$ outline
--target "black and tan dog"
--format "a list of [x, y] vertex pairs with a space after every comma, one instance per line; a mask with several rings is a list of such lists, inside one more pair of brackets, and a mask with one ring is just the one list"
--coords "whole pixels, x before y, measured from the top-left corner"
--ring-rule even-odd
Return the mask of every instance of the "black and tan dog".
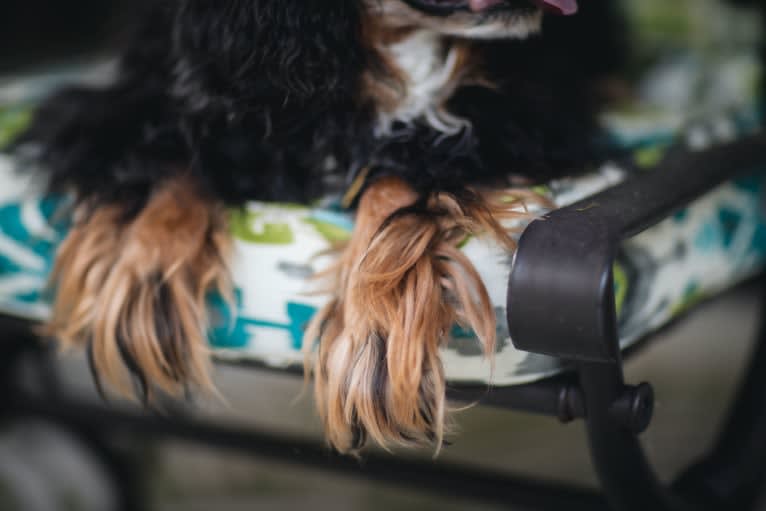
[[530, 194], [504, 191], [514, 182], [532, 183], [557, 174], [577, 172], [597, 156], [601, 139], [595, 118], [604, 97], [602, 82], [622, 61], [624, 27], [610, 0], [487, 0], [165, 0], [156, 2], [123, 55], [118, 76], [107, 89], [65, 89], [46, 102], [17, 147], [33, 147], [53, 191], [73, 194], [75, 225], [59, 251], [55, 274], [56, 303], [50, 329], [64, 344], [88, 347], [99, 375], [114, 386], [130, 391], [136, 377], [147, 394], [153, 386], [171, 392], [210, 385], [205, 298], [212, 289], [230, 293], [227, 265], [231, 243], [225, 210], [248, 200], [309, 201], [338, 188], [338, 183], [355, 183], [348, 204], [356, 209], [357, 228], [331, 273], [334, 297], [307, 331], [318, 406], [331, 444], [342, 451], [359, 449], [369, 437], [382, 444], [442, 443], [445, 418], [445, 380], [438, 352], [454, 322], [474, 329], [487, 355], [493, 353], [495, 320], [484, 285], [458, 247], [468, 234], [488, 234], [514, 250], [502, 220], [521, 214]]

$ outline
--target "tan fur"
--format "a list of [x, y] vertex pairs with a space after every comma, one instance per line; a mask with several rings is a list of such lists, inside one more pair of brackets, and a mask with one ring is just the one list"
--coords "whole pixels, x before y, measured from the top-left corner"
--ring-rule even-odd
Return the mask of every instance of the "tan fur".
[[363, 101], [370, 101], [375, 107], [377, 111], [389, 112], [395, 110], [402, 97], [406, 94], [406, 84], [407, 78], [395, 64], [393, 60], [386, 50], [387, 46], [396, 43], [412, 34], [413, 28], [403, 28], [392, 29], [381, 26], [379, 18], [367, 16], [363, 21], [362, 33], [365, 46], [377, 55], [378, 66], [365, 70], [362, 76], [362, 95]]
[[223, 208], [209, 202], [188, 179], [177, 178], [156, 189], [143, 209], [129, 222], [122, 221], [123, 210], [114, 206], [96, 208], [93, 212], [78, 211], [80, 219], [60, 247], [53, 274], [56, 295], [53, 313], [48, 330], [66, 346], [83, 347], [91, 343], [94, 366], [101, 378], [123, 394], [132, 394], [132, 389], [124, 355], [130, 356], [144, 380], [172, 394], [179, 394], [189, 384], [208, 389], [212, 388], [207, 345], [207, 318], [205, 300], [208, 290], [217, 289], [229, 297], [231, 288], [226, 264], [231, 249]]
[[382, 446], [419, 444], [433, 442], [440, 447], [445, 431], [445, 379], [439, 353], [455, 323], [474, 330], [486, 356], [492, 356], [495, 344], [495, 315], [485, 287], [475, 269], [458, 247], [467, 235], [488, 234], [499, 241], [511, 252], [515, 244], [501, 224], [503, 220], [527, 215], [523, 202], [540, 199], [529, 192], [508, 191], [476, 195], [476, 200], [460, 200], [442, 192], [427, 199], [423, 211], [390, 215], [401, 208], [413, 205], [418, 200], [414, 192], [398, 178], [384, 178], [371, 185], [360, 201], [355, 230], [338, 263], [327, 275], [335, 282], [337, 293], [333, 301], [314, 318], [307, 332], [305, 345], [310, 349], [319, 338], [319, 348], [313, 361], [316, 400], [329, 442], [341, 452], [353, 451], [362, 446], [367, 435]]

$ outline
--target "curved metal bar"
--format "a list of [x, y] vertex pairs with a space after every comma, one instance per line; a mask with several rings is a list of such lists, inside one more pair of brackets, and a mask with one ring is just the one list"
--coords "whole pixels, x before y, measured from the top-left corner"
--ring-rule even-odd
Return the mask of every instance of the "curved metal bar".
[[731, 178], [766, 167], [766, 135], [758, 134], [700, 152], [671, 151], [659, 167], [631, 178], [623, 183], [576, 204], [553, 212], [530, 225], [521, 236], [509, 282], [507, 310], [510, 333], [514, 345], [521, 350], [546, 354], [570, 360], [618, 362], [619, 354], [611, 270], [620, 242], [655, 224], [686, 204]]
[[[624, 385], [612, 280], [612, 266], [620, 243], [665, 218], [678, 209], [727, 180], [766, 167], [766, 134], [757, 134], [725, 145], [694, 153], [673, 151], [660, 166], [577, 204], [558, 210], [531, 224], [521, 237], [510, 277], [507, 312], [512, 341], [518, 349], [555, 356], [577, 364], [593, 461], [610, 505], [618, 511], [679, 511], [729, 508], [715, 506], [721, 499], [690, 501], [688, 492], [672, 491], [661, 484], [654, 473], [636, 436], [651, 419], [651, 393], [644, 384], [643, 393]], [[724, 472], [738, 466], [734, 462], [718, 463], [725, 453], [744, 454], [742, 445], [766, 454], [766, 436], [746, 427], [749, 419], [766, 426], [766, 406], [755, 413], [751, 407], [755, 401], [766, 405], [766, 390], [755, 393], [749, 389], [737, 406], [730, 430], [742, 433], [748, 438], [740, 443], [724, 440], [721, 445], [739, 447], [720, 450], [720, 457], [675, 488], [712, 487], [709, 483], [720, 482]], [[740, 472], [760, 481], [764, 471], [751, 469]], [[765, 390], [766, 383], [753, 383]], [[739, 433], [724, 434], [726, 439]]]

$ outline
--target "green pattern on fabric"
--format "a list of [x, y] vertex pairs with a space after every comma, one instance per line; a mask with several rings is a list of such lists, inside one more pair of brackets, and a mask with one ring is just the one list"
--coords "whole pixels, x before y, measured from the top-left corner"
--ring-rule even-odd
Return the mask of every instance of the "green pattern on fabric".
[[665, 145], [659, 145], [655, 146], [651, 146], [635, 150], [634, 159], [638, 166], [644, 169], [650, 169], [656, 167], [663, 159], [669, 146]]
[[31, 119], [31, 114], [32, 110], [30, 107], [18, 106], [4, 106], [0, 105], [0, 150], [4, 149], [11, 141], [27, 127]]
[[703, 301], [707, 296], [707, 294], [700, 290], [699, 285], [695, 283], [690, 283], [685, 290], [682, 300], [674, 305], [671, 310], [671, 317], [676, 317], [691, 309], [696, 305]]
[[230, 212], [229, 218], [231, 231], [234, 237], [243, 241], [256, 244], [283, 245], [289, 245], [293, 243], [295, 238], [291, 228], [288, 224], [263, 222], [261, 225], [261, 230], [254, 229], [254, 225], [262, 220], [263, 214], [259, 212], [253, 212], [240, 209], [235, 209]]
[[619, 318], [622, 312], [625, 301], [629, 288], [629, 281], [627, 273], [619, 263], [615, 263], [613, 266], [613, 284], [614, 288], [616, 313]]
[[322, 237], [327, 241], [331, 243], [338, 243], [348, 241], [351, 237], [351, 232], [343, 228], [321, 220], [313, 218], [308, 218], [303, 221], [307, 224], [313, 226]]

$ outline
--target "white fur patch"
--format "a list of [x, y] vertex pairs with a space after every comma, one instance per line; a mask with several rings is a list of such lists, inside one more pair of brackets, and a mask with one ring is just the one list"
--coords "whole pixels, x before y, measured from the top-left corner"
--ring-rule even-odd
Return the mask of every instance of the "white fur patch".
[[454, 135], [471, 124], [467, 121], [455, 116], [446, 111], [442, 106], [446, 98], [453, 91], [450, 82], [453, 78], [458, 58], [456, 49], [450, 49], [445, 56], [442, 35], [429, 30], [419, 30], [402, 41], [390, 46], [389, 51], [395, 63], [405, 76], [406, 82], [406, 93], [394, 111], [379, 113], [376, 136], [384, 136], [392, 134], [393, 124], [398, 121], [410, 125], [417, 119], [422, 119], [435, 129], [447, 135]]
[[503, 22], [488, 23], [480, 25], [455, 28], [447, 27], [444, 33], [451, 35], [472, 39], [496, 39], [501, 38], [524, 39], [531, 35], [539, 32], [542, 24], [542, 12], [537, 12], [533, 15], [529, 16], [519, 17], [515, 22], [510, 24]]

